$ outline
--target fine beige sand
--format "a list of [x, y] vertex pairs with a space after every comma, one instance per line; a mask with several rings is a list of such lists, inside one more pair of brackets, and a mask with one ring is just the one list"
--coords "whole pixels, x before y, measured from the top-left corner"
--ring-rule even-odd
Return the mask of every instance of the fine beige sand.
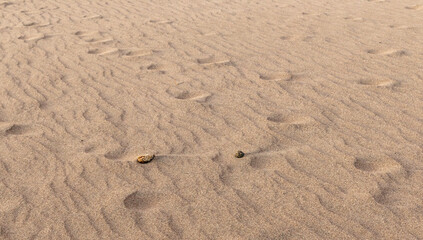
[[[0, 5], [0, 239], [327, 239], [423, 239], [423, 0], [204, 0], [1, 0]], [[155, 154], [156, 158], [148, 164], [138, 164], [136, 158], [143, 154]], [[245, 151], [245, 158], [234, 158], [237, 150]]]

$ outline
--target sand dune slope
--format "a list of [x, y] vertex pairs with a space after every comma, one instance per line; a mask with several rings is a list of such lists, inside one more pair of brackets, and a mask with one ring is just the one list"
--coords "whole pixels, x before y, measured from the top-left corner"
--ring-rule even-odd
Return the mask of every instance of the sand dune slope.
[[[408, 0], [307, 0], [303, 1], [245, 0], [174, 1], [130, 0], [84, 1], [80, 0], [0, 0], [0, 239], [423, 239], [423, 2]], [[150, 164], [138, 164], [135, 157], [145, 153], [157, 154]], [[237, 149], [246, 152], [245, 158], [233, 158]]]

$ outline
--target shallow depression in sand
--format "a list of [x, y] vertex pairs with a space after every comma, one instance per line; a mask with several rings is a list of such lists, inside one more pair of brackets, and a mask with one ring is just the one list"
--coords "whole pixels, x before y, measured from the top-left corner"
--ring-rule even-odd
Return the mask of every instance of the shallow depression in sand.
[[204, 102], [208, 100], [211, 96], [211, 94], [204, 91], [192, 91], [169, 88], [166, 92], [171, 96], [179, 100], [193, 100], [199, 102]]
[[258, 169], [277, 169], [278, 165], [279, 162], [283, 160], [279, 159], [277, 159], [269, 158], [269, 156], [262, 156], [258, 157], [255, 157], [251, 158], [249, 165], [253, 168]]
[[158, 205], [161, 200], [161, 197], [159, 193], [147, 192], [137, 191], [132, 193], [125, 198], [123, 202], [125, 207], [131, 209], [137, 209], [144, 210], [152, 208]]
[[7, 135], [22, 135], [30, 132], [31, 131], [31, 127], [26, 125], [17, 124], [5, 123], [0, 124], [0, 131], [5, 133]]
[[371, 49], [367, 51], [367, 53], [377, 55], [389, 56], [394, 57], [399, 57], [408, 55], [408, 52], [404, 50], [398, 49], [391, 49], [383, 50]]
[[227, 65], [227, 66], [232, 64], [230, 60], [231, 59], [221, 58], [217, 58], [214, 56], [208, 56], [210, 57], [200, 58], [199, 58], [196, 60], [198, 64], [205, 67], [210, 66], [222, 66]]
[[271, 122], [289, 125], [306, 125], [311, 123], [312, 122], [312, 118], [307, 116], [297, 115], [274, 114], [268, 117], [267, 116], [267, 120]]
[[288, 81], [293, 80], [294, 77], [291, 73], [287, 72], [279, 72], [277, 73], [265, 74], [261, 74], [259, 75], [260, 79], [268, 81]]
[[370, 172], [392, 172], [390, 171], [400, 170], [402, 167], [398, 162], [388, 157], [357, 157], [354, 162], [354, 167], [360, 170]]
[[395, 81], [390, 79], [363, 79], [358, 81], [358, 83], [362, 85], [374, 86], [381, 87], [386, 87], [391, 86], [395, 84]]

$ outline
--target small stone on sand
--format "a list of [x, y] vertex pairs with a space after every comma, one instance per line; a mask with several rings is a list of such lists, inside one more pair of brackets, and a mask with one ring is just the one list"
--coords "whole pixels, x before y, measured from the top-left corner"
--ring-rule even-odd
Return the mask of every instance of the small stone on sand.
[[244, 157], [245, 154], [241, 151], [237, 151], [235, 155], [236, 158], [240, 158]]
[[155, 157], [154, 153], [153, 155], [143, 155], [138, 157], [137, 160], [139, 163], [143, 164], [151, 162]]

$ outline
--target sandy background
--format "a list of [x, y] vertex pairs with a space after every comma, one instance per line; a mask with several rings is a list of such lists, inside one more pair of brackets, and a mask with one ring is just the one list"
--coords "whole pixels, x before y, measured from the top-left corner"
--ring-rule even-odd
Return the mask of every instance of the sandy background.
[[[0, 0], [0, 239], [423, 239], [423, 1], [401, 0], [303, 0], [258, 0], [160, 1], [146, 0]], [[144, 165], [136, 163], [136, 156], [145, 153], [157, 154], [153, 162]], [[232, 155], [242, 149], [247, 155], [239, 160]]]

